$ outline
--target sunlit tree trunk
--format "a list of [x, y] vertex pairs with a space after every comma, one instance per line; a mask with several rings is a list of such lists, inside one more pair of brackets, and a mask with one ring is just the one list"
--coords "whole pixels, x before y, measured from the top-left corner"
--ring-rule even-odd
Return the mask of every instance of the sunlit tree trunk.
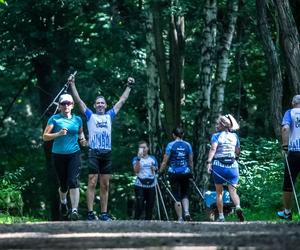
[[266, 60], [268, 64], [269, 78], [271, 82], [271, 103], [270, 108], [271, 112], [270, 113], [275, 134], [279, 138], [281, 133], [280, 131], [281, 125], [280, 127], [282, 115], [282, 92], [283, 94], [281, 69], [278, 56], [277, 50], [272, 39], [272, 36], [270, 31], [270, 27], [268, 23], [267, 12], [267, 5], [266, 0], [256, 0], [256, 5], [258, 25], [259, 30], [262, 42], [263, 42], [263, 47], [265, 54]]
[[198, 112], [196, 116], [194, 136], [195, 140], [194, 144], [195, 146], [195, 157], [196, 161], [195, 168], [195, 174], [197, 181], [203, 187], [208, 184], [208, 175], [206, 174], [205, 161], [207, 156], [209, 139], [210, 135], [209, 130], [212, 125], [209, 121], [211, 109], [211, 94], [212, 76], [214, 72], [213, 63], [216, 40], [217, 2], [216, 0], [206, 0], [203, 12], [204, 16], [204, 20], [203, 37], [201, 43], [201, 52], [199, 66], [199, 97], [197, 101], [197, 106]]
[[288, 0], [274, 0], [275, 5], [278, 13], [278, 17], [279, 25], [280, 29], [281, 41], [283, 48], [285, 59], [287, 71], [289, 78], [289, 82], [293, 89], [293, 94], [300, 94], [300, 54], [299, 39], [299, 35]]
[[235, 28], [237, 19], [238, 5], [239, 0], [227, 0], [227, 21], [225, 25], [223, 25], [223, 32], [221, 35], [220, 41], [218, 43], [217, 65], [216, 76], [216, 80], [213, 89], [212, 113], [212, 117], [211, 121], [215, 121], [218, 116], [222, 113], [225, 93], [225, 85], [230, 64], [229, 58], [231, 54], [229, 54], [232, 42], [233, 37], [235, 32]]
[[146, 32], [147, 48], [146, 52], [147, 58], [147, 68], [146, 72], [147, 78], [147, 99], [148, 121], [148, 126], [149, 140], [150, 150], [152, 154], [156, 154], [159, 159], [161, 156], [161, 125], [160, 102], [159, 93], [160, 95], [160, 89], [159, 78], [156, 64], [155, 51], [155, 42], [153, 32], [153, 18], [152, 11], [149, 6], [147, 6], [146, 15]]

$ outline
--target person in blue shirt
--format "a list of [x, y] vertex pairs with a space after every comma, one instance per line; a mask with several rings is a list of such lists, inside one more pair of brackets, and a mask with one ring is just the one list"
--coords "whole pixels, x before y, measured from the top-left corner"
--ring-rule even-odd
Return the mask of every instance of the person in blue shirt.
[[140, 141], [138, 144], [138, 152], [137, 156], [133, 158], [132, 163], [134, 172], [136, 175], [136, 179], [134, 185], [136, 205], [134, 218], [137, 220], [141, 218], [144, 210], [145, 212], [145, 220], [151, 220], [154, 206], [155, 202], [155, 188], [156, 184], [155, 172], [158, 168], [158, 164], [156, 158], [153, 156], [148, 154], [149, 150], [148, 143], [144, 141]]
[[43, 134], [43, 141], [49, 141], [53, 140], [52, 153], [52, 158], [59, 181], [60, 210], [62, 216], [66, 217], [68, 212], [67, 201], [67, 193], [69, 189], [70, 200], [72, 207], [72, 211], [70, 217], [71, 220], [78, 220], [79, 216], [78, 214], [79, 190], [80, 180], [79, 180], [81, 164], [80, 157], [80, 148], [78, 142], [79, 141], [83, 147], [87, 144], [84, 135], [82, 125], [82, 121], [80, 117], [72, 114], [72, 109], [74, 108], [74, 104], [72, 96], [68, 94], [64, 94], [59, 97], [59, 107], [60, 113], [52, 116], [49, 119]]
[[223, 210], [223, 184], [229, 184], [228, 189], [232, 200], [236, 207], [236, 215], [240, 221], [244, 221], [244, 216], [242, 210], [240, 206], [240, 199], [236, 191], [236, 187], [238, 183], [239, 175], [239, 170], [238, 163], [236, 160], [240, 153], [240, 143], [237, 134], [232, 132], [232, 130], [238, 130], [239, 126], [235, 119], [232, 115], [228, 114], [219, 117], [217, 121], [216, 126], [217, 133], [213, 134], [211, 140], [211, 146], [210, 150], [208, 154], [207, 163], [207, 169], [208, 173], [212, 172], [215, 184], [217, 196], [217, 206], [219, 214], [217, 221], [221, 222], [225, 221]]
[[96, 186], [99, 178], [100, 186], [100, 201], [101, 213], [99, 216], [101, 221], [108, 221], [112, 220], [112, 216], [108, 212], [108, 205], [109, 183], [111, 178], [112, 172], [111, 147], [112, 129], [112, 124], [117, 114], [129, 96], [134, 80], [133, 78], [129, 77], [127, 81], [127, 86], [119, 100], [113, 107], [113, 108], [106, 111], [107, 105], [105, 98], [102, 96], [97, 96], [95, 100], [94, 107], [96, 111], [95, 113], [90, 109], [86, 105], [82, 100], [79, 95], [75, 85], [75, 78], [72, 74], [69, 78], [71, 89], [73, 95], [76, 103], [78, 103], [80, 109], [87, 119], [87, 123], [89, 136], [88, 140], [89, 150], [88, 161], [89, 159], [89, 170], [87, 194], [87, 203], [88, 211], [87, 220], [99, 220], [93, 209]]
[[189, 142], [183, 140], [184, 132], [182, 128], [178, 127], [172, 130], [172, 136], [174, 140], [167, 145], [165, 152], [164, 157], [159, 170], [160, 173], [163, 172], [168, 163], [168, 172], [169, 180], [171, 185], [172, 193], [176, 200], [175, 205], [174, 203], [176, 213], [179, 221], [187, 220], [186, 221], [192, 220], [189, 211], [189, 201], [188, 197], [189, 191], [189, 179], [192, 178], [193, 164], [193, 153], [192, 148]]
[[[284, 175], [283, 190], [283, 200], [284, 210], [277, 212], [277, 215], [281, 218], [287, 220], [292, 220], [292, 210], [291, 212], [292, 204], [292, 198], [293, 192], [292, 187], [292, 183], [295, 184], [296, 179], [300, 171], [300, 108], [300, 95], [295, 95], [292, 100], [292, 104], [293, 108], [286, 111], [283, 118], [282, 123], [282, 128], [281, 132], [282, 138], [282, 149], [287, 156], [288, 167], [286, 162], [285, 165]], [[288, 168], [289, 166], [290, 172], [289, 174]]]

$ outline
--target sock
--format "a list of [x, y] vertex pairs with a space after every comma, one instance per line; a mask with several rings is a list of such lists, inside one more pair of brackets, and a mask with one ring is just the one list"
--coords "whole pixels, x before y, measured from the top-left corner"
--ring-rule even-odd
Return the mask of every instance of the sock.
[[67, 199], [62, 199], [59, 201], [63, 204], [67, 204]]
[[185, 211], [184, 213], [185, 215], [189, 215], [190, 214], [189, 211]]
[[72, 213], [76, 211], [77, 213], [77, 208], [72, 208]]
[[291, 209], [286, 209], [285, 207], [284, 212], [286, 214], [290, 214], [291, 213]]
[[240, 205], [236, 205], [236, 209], [241, 209]]
[[222, 219], [224, 218], [224, 213], [219, 213], [219, 218]]

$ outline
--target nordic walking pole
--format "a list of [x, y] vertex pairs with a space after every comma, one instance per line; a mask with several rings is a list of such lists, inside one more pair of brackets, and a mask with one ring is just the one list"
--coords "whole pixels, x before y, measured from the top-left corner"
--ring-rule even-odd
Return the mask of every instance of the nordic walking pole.
[[[41, 121], [42, 119], [48, 111], [53, 104], [57, 106], [56, 107], [54, 114], [55, 114], [58, 108], [58, 103], [56, 101], [61, 94], [62, 93], [66, 91], [67, 91], [68, 88], [70, 83], [69, 82], [68, 80], [63, 87], [55, 97], [53, 100], [46, 109], [43, 113], [41, 117], [40, 118]], [[77, 73], [77, 71], [76, 71], [72, 74], [71, 75], [75, 77], [75, 76]]]
[[167, 191], [170, 195], [174, 202], [176, 203], [177, 201], [170, 190], [169, 189], [163, 181], [161, 179], [162, 184], [163, 184]]
[[193, 184], [196, 189], [203, 200], [204, 200], [204, 196], [203, 195], [197, 186], [194, 180], [193, 179], [189, 179]]
[[169, 221], [169, 219], [165, 205], [162, 195], [160, 188], [157, 182], [157, 187], [158, 191], [162, 204], [164, 211], [167, 221]]
[[159, 199], [158, 195], [157, 186], [158, 185], [157, 183], [155, 187], [156, 199], [157, 207], [158, 215], [158, 219], [161, 220], [160, 207], [159, 203]]
[[292, 178], [290, 169], [287, 157], [287, 154], [285, 153], [284, 152], [286, 164], [288, 170], [291, 183], [293, 192], [294, 194], [295, 199], [298, 211], [299, 216], [300, 214], [300, 209], [299, 207], [297, 195], [295, 189]]

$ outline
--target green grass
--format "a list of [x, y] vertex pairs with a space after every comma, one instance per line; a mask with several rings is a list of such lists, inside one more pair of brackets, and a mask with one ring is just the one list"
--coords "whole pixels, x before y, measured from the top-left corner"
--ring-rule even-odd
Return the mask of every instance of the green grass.
[[35, 218], [31, 217], [21, 216], [11, 216], [6, 214], [2, 214], [1, 212], [0, 217], [0, 224], [6, 224], [23, 223], [27, 223], [43, 221], [42, 219]]

